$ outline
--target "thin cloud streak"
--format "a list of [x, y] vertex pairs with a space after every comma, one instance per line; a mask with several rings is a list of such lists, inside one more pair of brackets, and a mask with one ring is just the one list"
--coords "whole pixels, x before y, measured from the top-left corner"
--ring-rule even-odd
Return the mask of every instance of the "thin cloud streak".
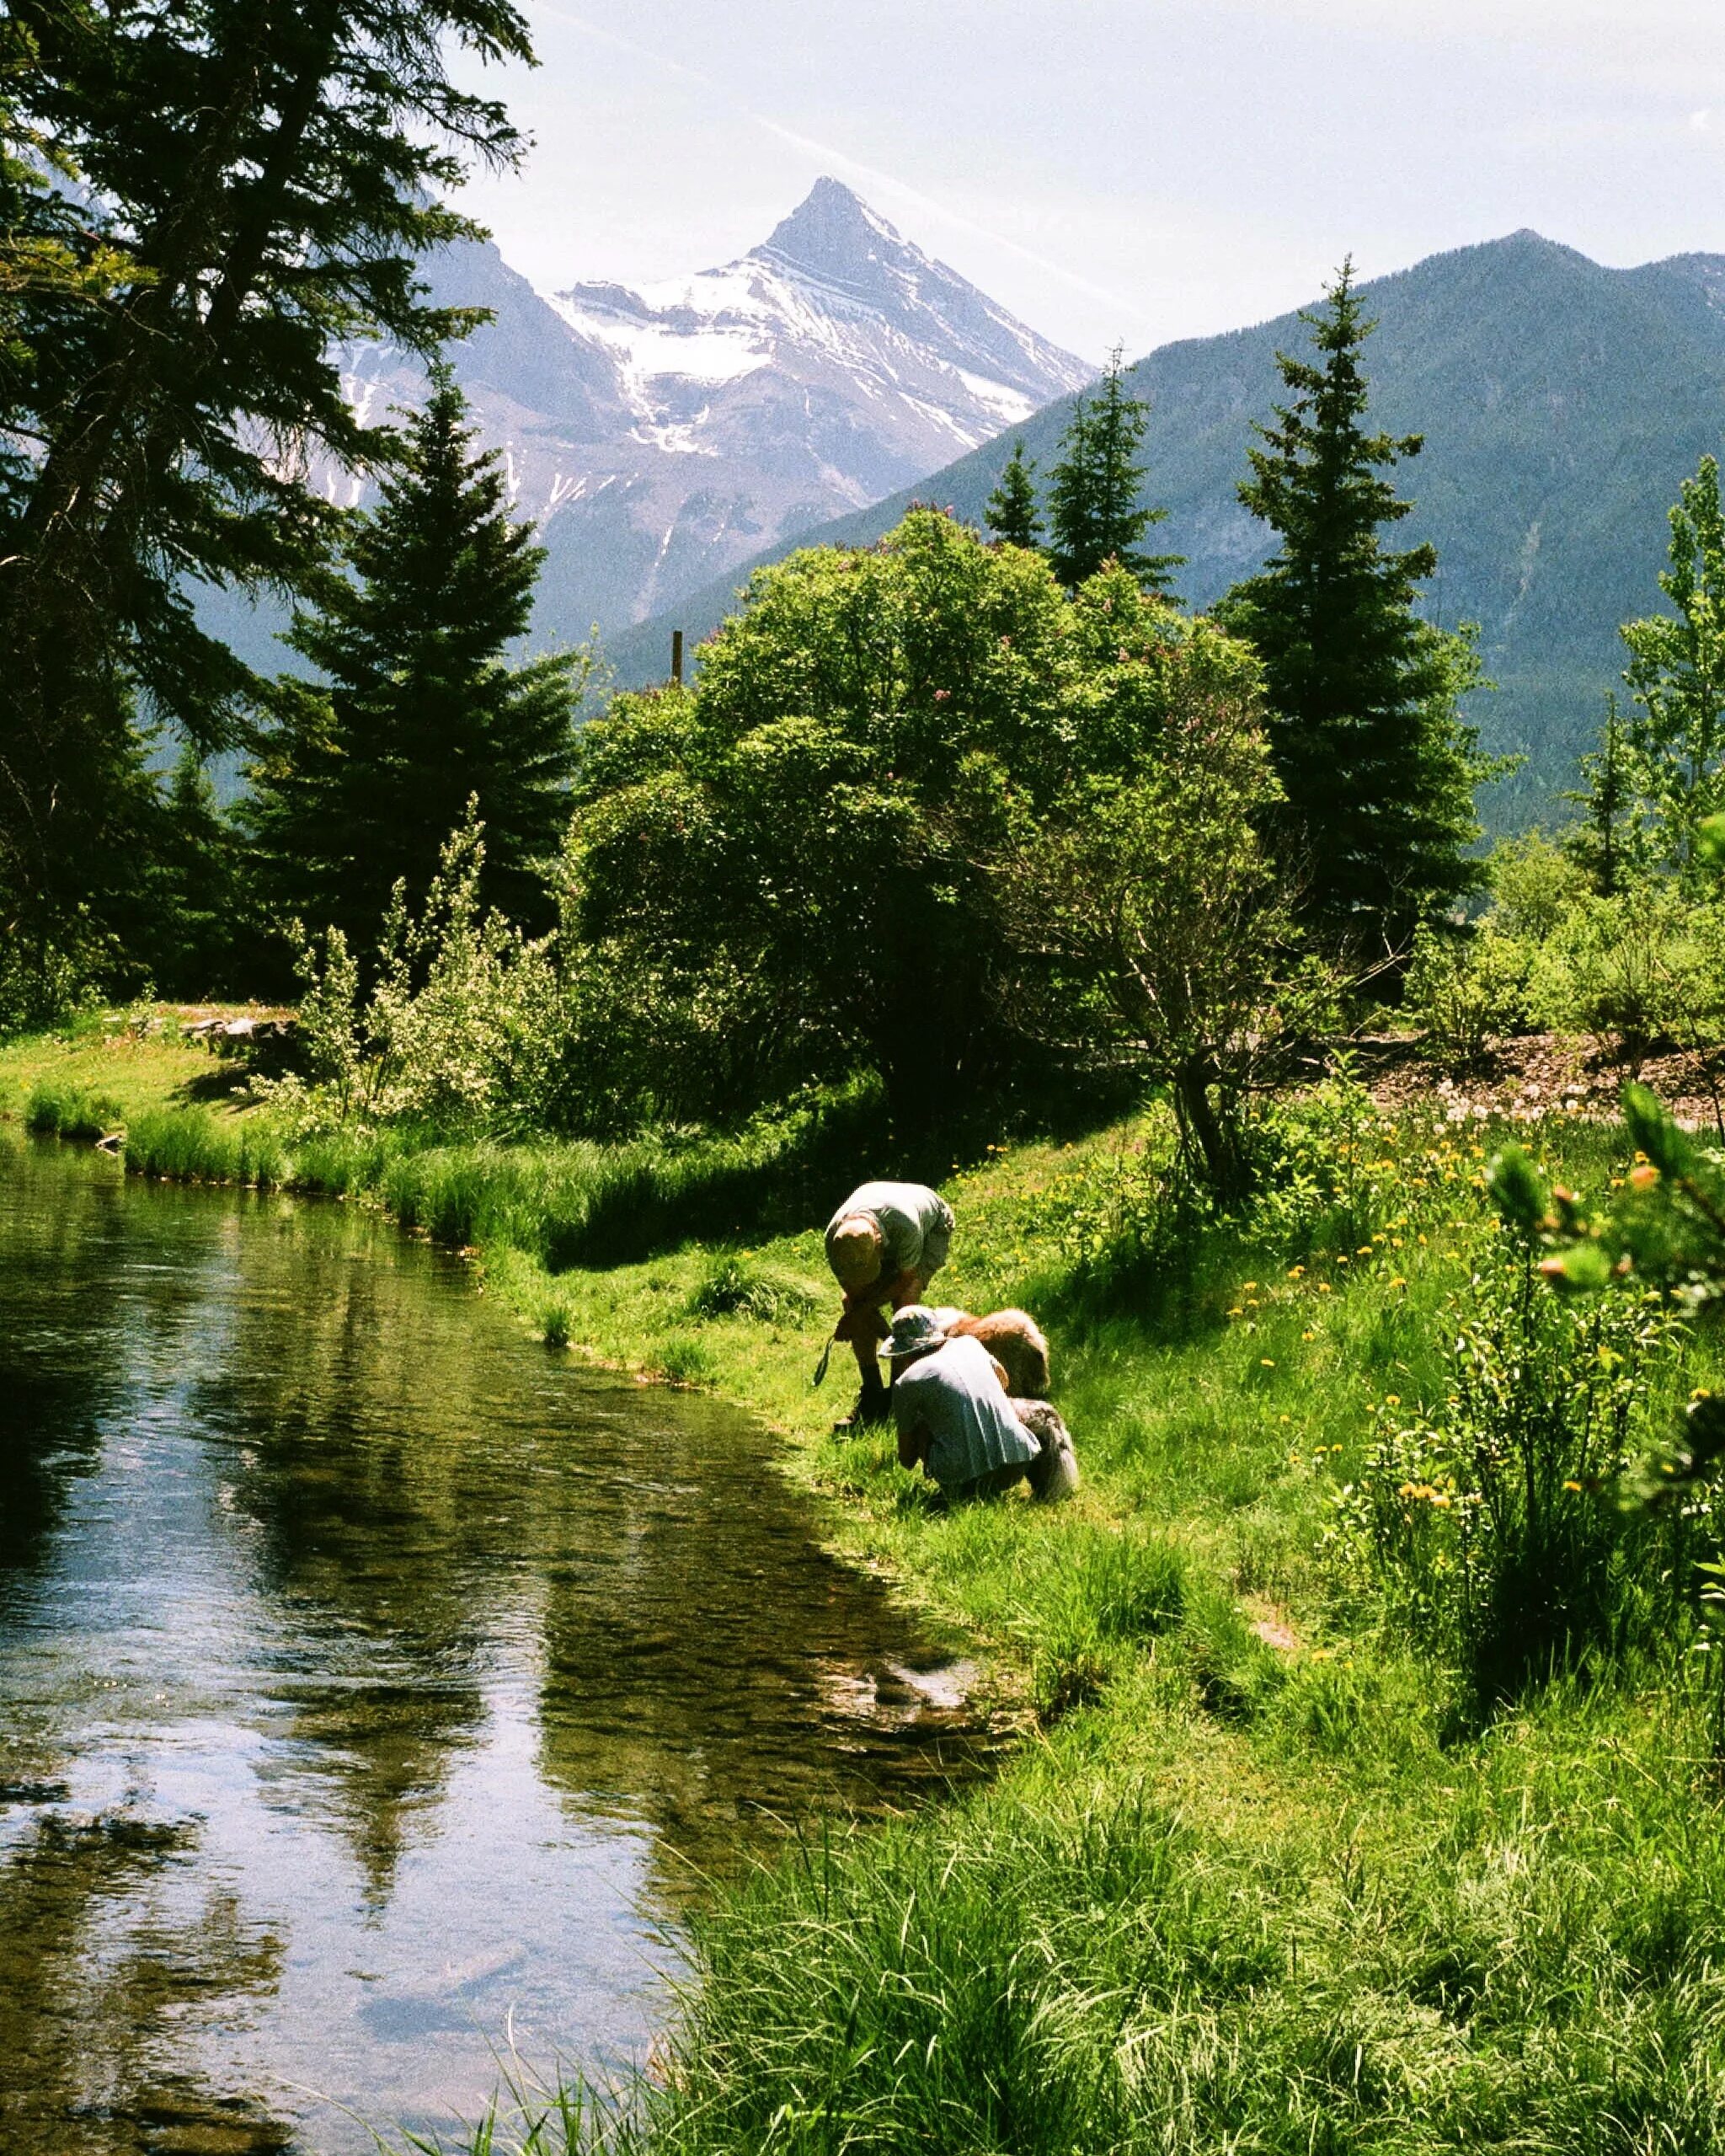
[[927, 215], [1017, 257], [1092, 300], [1117, 309], [1142, 328], [1152, 327], [1151, 318], [1140, 307], [884, 171], [748, 106], [720, 78], [544, 0], [523, 0], [525, 11], [564, 24], [613, 49], [684, 78], [724, 99], [735, 113], [784, 144], [848, 172], [872, 189], [889, 191]]

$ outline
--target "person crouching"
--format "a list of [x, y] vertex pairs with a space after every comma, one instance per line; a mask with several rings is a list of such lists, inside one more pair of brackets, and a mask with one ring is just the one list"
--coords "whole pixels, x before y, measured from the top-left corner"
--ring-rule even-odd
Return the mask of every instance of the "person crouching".
[[1055, 1502], [1072, 1495], [1080, 1480], [1071, 1440], [1057, 1410], [1047, 1401], [1009, 1399], [1002, 1368], [978, 1339], [946, 1334], [932, 1310], [914, 1304], [895, 1313], [887, 1351], [895, 1373], [891, 1399], [898, 1435], [898, 1461], [907, 1469], [921, 1464], [949, 1504], [1000, 1495], [1023, 1479], [1038, 1501]]

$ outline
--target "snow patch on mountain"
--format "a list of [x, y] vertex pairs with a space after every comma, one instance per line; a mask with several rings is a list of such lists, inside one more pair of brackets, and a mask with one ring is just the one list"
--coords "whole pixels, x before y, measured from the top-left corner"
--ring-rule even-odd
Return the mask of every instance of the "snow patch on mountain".
[[[482, 439], [501, 455], [516, 514], [536, 523], [547, 554], [539, 587], [535, 640], [571, 640], [644, 619], [770, 547], [913, 484], [1089, 378], [1092, 369], [1028, 329], [951, 270], [926, 254], [839, 182], [823, 179], [759, 247], [725, 265], [633, 288], [612, 281], [578, 282], [548, 300], [512, 270], [491, 243], [459, 243], [426, 258], [422, 271], [436, 304], [485, 309], [491, 318], [447, 354]], [[350, 403], [371, 420], [422, 402], [426, 382], [418, 359], [385, 344], [345, 346], [339, 358]], [[328, 461], [312, 476], [334, 500], [371, 500], [369, 484]]]
[[[876, 424], [907, 435], [902, 454], [915, 463], [911, 441], [921, 436], [932, 464], [980, 443], [1089, 377], [1084, 364], [1040, 339], [949, 270], [928, 257], [840, 183], [825, 178], [760, 248], [724, 266], [633, 289], [610, 281], [574, 285], [549, 302], [572, 331], [610, 351], [646, 438], [676, 453], [702, 451], [726, 435], [733, 414], [723, 396], [689, 409], [689, 385], [728, 389], [763, 370], [798, 381], [830, 383], [836, 376], [876, 408]], [[831, 480], [847, 497], [872, 483], [838, 463]]]

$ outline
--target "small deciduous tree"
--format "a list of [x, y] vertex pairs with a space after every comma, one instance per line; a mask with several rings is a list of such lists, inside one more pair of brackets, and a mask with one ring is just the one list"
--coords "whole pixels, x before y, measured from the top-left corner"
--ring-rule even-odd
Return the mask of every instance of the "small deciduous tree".
[[1650, 865], [1652, 838], [1641, 789], [1642, 762], [1615, 695], [1608, 693], [1598, 750], [1579, 759], [1583, 787], [1563, 796], [1582, 810], [1581, 820], [1565, 835], [1565, 848], [1600, 897], [1615, 898]]
[[1138, 544], [1147, 530], [1167, 517], [1167, 511], [1143, 502], [1145, 468], [1138, 456], [1148, 419], [1148, 405], [1128, 392], [1120, 350], [1114, 350], [1095, 398], [1078, 397], [1062, 439], [1062, 455], [1050, 472], [1050, 559], [1058, 579], [1073, 591], [1112, 559], [1119, 562], [1145, 590], [1166, 594], [1183, 556], [1146, 554]]
[[[1015, 1068], [1037, 1043], [1076, 1047], [1086, 1025], [1042, 1023], [1049, 1007], [1022, 979], [1049, 957], [1014, 926], [1034, 912], [1020, 894], [1044, 827], [1080, 843], [1088, 815], [1108, 815], [1117, 853], [1158, 879], [1140, 903], [1154, 912], [1165, 882], [1146, 819], [1195, 808], [1214, 726], [1231, 741], [1227, 699], [1255, 671], [1249, 653], [1210, 627], [1188, 623], [1116, 563], [1067, 599], [1043, 559], [1015, 548], [994, 548], [939, 512], [919, 510], [868, 552], [810, 549], [757, 576], [745, 607], [709, 644], [694, 688], [621, 698], [584, 732], [571, 853], [579, 936], [630, 975], [686, 999], [696, 983], [724, 984], [736, 1000], [729, 1034], [753, 1067], [735, 1075], [746, 1105], [798, 1081], [868, 1065], [880, 1074], [901, 1123], [926, 1126]], [[1231, 794], [1203, 826], [1231, 859], [1256, 845]], [[1135, 793], [1148, 762], [1168, 777], [1183, 760], [1194, 773], [1177, 805]], [[1187, 891], [1172, 883], [1165, 901], [1172, 936], [1183, 935]]]
[[1654, 827], [1657, 848], [1688, 882], [1697, 874], [1696, 832], [1705, 820], [1725, 807], [1725, 511], [1722, 510], [1717, 461], [1707, 455], [1693, 479], [1684, 481], [1669, 516], [1669, 565], [1658, 580], [1675, 613], [1625, 623], [1621, 633], [1632, 656], [1623, 677], [1637, 707], [1626, 730]]
[[1077, 1056], [1113, 1058], [1171, 1094], [1188, 1165], [1223, 1203], [1243, 1197], [1252, 1180], [1246, 1114], [1252, 1093], [1284, 1072], [1290, 1033], [1321, 984], [1292, 963], [1290, 930], [1274, 867], [1257, 832], [1279, 797], [1263, 730], [1258, 671], [1246, 650], [1204, 622], [1185, 630], [1157, 725], [1131, 766], [1081, 775], [1039, 821], [1024, 826], [998, 869], [1014, 944], [1030, 963], [1030, 1023]]
[[445, 840], [422, 907], [411, 908], [404, 884], [397, 884], [382, 923], [371, 985], [340, 928], [307, 939], [300, 932], [301, 1027], [307, 1065], [319, 1090], [309, 1101], [296, 1096], [294, 1080], [282, 1089], [284, 1106], [296, 1106], [305, 1122], [355, 1115], [423, 1121], [450, 1134], [508, 1131], [531, 1122], [545, 1099], [561, 1034], [560, 999], [547, 940], [530, 941], [482, 901], [485, 837], [471, 801], [462, 824]]

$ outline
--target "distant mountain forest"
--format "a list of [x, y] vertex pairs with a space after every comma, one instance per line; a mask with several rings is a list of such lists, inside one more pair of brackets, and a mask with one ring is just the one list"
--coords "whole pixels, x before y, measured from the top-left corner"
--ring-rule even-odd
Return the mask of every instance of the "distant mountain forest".
[[[1391, 434], [1421, 433], [1424, 450], [1407, 476], [1410, 538], [1436, 548], [1437, 567], [1423, 588], [1422, 612], [1440, 628], [1478, 623], [1484, 675], [1496, 686], [1469, 706], [1487, 749], [1526, 758], [1482, 803], [1492, 828], [1556, 820], [1622, 666], [1617, 624], [1645, 609], [1664, 552], [1664, 516], [1680, 483], [1725, 436], [1725, 256], [1692, 255], [1626, 270], [1604, 268], [1529, 231], [1361, 283], [1361, 300], [1378, 324], [1368, 360], [1374, 414]], [[1186, 558], [1178, 591], [1190, 607], [1205, 608], [1265, 559], [1271, 537], [1237, 498], [1252, 422], [1266, 417], [1277, 393], [1276, 353], [1302, 340], [1297, 314], [1248, 329], [1164, 345], [1126, 369], [1127, 387], [1148, 405], [1146, 503], [1166, 506], [1165, 544]], [[1047, 465], [1071, 415], [1071, 397], [872, 506], [797, 534], [794, 544], [868, 545], [921, 500], [977, 523], [1018, 439], [1030, 458]], [[696, 641], [734, 606], [742, 570], [691, 592], [636, 631], [607, 636], [607, 654], [623, 682], [662, 677], [673, 624]]]

